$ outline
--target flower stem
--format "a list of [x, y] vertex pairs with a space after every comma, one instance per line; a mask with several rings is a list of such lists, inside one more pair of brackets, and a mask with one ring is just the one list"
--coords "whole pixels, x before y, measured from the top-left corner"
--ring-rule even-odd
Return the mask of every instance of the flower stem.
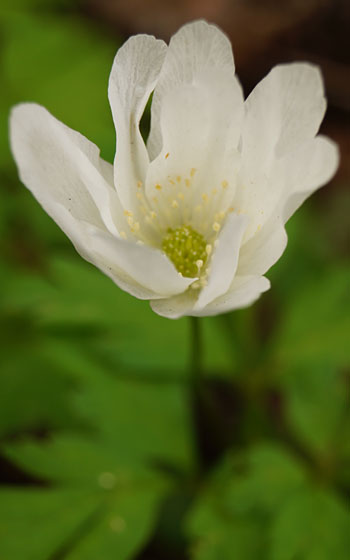
[[200, 328], [200, 320], [196, 317], [189, 317], [190, 321], [191, 337], [189, 372], [189, 395], [190, 415], [192, 422], [192, 432], [194, 440], [194, 445], [197, 475], [199, 475], [202, 469], [202, 458], [200, 420], [200, 410], [202, 373], [201, 368], [202, 348], [202, 344]]
[[199, 318], [195, 317], [190, 317], [191, 325], [191, 334], [192, 342], [191, 346], [190, 369], [191, 384], [196, 393], [200, 384], [201, 374], [201, 368], [202, 346], [201, 336], [200, 329], [200, 322]]

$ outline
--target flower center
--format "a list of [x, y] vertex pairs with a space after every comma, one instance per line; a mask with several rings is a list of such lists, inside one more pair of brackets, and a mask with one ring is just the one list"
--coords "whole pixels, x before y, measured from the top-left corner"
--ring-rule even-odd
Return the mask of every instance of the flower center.
[[208, 255], [208, 246], [204, 237], [190, 226], [184, 225], [173, 229], [169, 228], [162, 242], [162, 249], [180, 273], [186, 277], [195, 277], [199, 276], [201, 268], [205, 265]]

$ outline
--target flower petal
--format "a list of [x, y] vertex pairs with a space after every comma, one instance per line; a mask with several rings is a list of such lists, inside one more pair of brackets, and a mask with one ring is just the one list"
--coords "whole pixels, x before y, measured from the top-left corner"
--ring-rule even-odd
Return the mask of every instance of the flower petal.
[[301, 146], [298, 150], [284, 157], [276, 162], [273, 170], [271, 182], [274, 184], [284, 185], [280, 206], [282, 210], [283, 219], [285, 223], [305, 200], [309, 196], [317, 189], [326, 184], [334, 175], [338, 167], [339, 161], [339, 151], [337, 145], [329, 139], [320, 135]]
[[282, 255], [287, 245], [287, 235], [280, 216], [272, 216], [268, 222], [252, 237], [248, 241], [242, 245], [240, 253], [237, 271], [237, 276], [260, 275], [264, 274]]
[[110, 76], [108, 93], [117, 135], [117, 146], [114, 171], [115, 183], [120, 199], [124, 208], [134, 211], [136, 204], [136, 187], [138, 180], [143, 182], [149, 161], [148, 153], [139, 130], [139, 123], [149, 97], [155, 86], [167, 49], [166, 43], [147, 35], [138, 35], [129, 39], [118, 51], [115, 58]]
[[194, 304], [196, 300], [195, 290], [187, 290], [187, 291], [179, 295], [170, 298], [160, 299], [155, 299], [150, 301], [150, 305], [153, 311], [159, 315], [168, 318], [173, 319], [177, 319], [184, 316], [190, 316], [194, 314], [192, 312]]
[[109, 261], [113, 273], [113, 266], [123, 271], [138, 284], [153, 292], [155, 297], [166, 297], [178, 294], [186, 290], [187, 288], [194, 280], [193, 278], [184, 278], [178, 273], [173, 265], [163, 252], [145, 245], [141, 245], [111, 236], [111, 235], [91, 226], [89, 230], [91, 251], [96, 254], [100, 255], [103, 259]]
[[185, 316], [209, 316], [223, 313], [248, 306], [255, 302], [263, 292], [267, 291], [270, 287], [270, 283], [267, 278], [258, 276], [237, 277], [233, 281], [229, 291], [215, 300], [207, 306], [197, 312], [194, 308], [195, 302], [195, 290], [190, 290], [175, 297], [156, 300], [151, 301], [150, 304], [153, 311], [160, 315], [168, 318], [175, 319]]
[[240, 186], [235, 192], [235, 205], [244, 212], [249, 213], [252, 218], [250, 226], [246, 233], [246, 240], [256, 235], [257, 230], [262, 230], [272, 217], [285, 223], [297, 209], [314, 191], [327, 183], [333, 176], [338, 166], [339, 160], [338, 148], [331, 140], [322, 136], [318, 136], [303, 143], [295, 150], [280, 158], [276, 158], [271, 164], [271, 169], [258, 178], [251, 181], [244, 187]]
[[118, 201], [104, 175], [108, 165], [100, 159], [98, 148], [79, 133], [69, 128], [55, 118], [43, 107], [30, 103], [24, 103], [13, 108], [10, 118], [10, 134], [11, 148], [18, 166], [21, 180], [33, 194], [51, 217], [62, 227], [56, 212], [57, 203], [63, 206], [78, 220], [83, 220], [102, 228], [106, 227], [117, 235], [113, 214], [118, 211]]
[[315, 136], [325, 113], [326, 105], [323, 83], [320, 71], [317, 67], [307, 63], [295, 63], [276, 66], [256, 87], [245, 102], [246, 112], [242, 137], [242, 157], [243, 161], [242, 180], [246, 183], [269, 170], [274, 159], [296, 149], [302, 143]]
[[257, 300], [263, 292], [267, 291], [270, 287], [270, 282], [265, 276], [253, 276], [241, 277], [237, 276], [234, 280], [228, 292], [215, 300], [202, 310], [196, 313], [190, 313], [191, 315], [206, 316], [215, 315], [243, 308], [249, 306]]
[[[239, 132], [243, 113], [243, 98], [241, 88], [233, 76], [215, 75], [212, 71], [211, 75], [202, 75], [203, 83], [198, 80], [197, 84], [183, 85], [170, 92], [163, 98], [160, 116], [160, 126], [163, 144], [163, 149], [157, 158], [151, 162], [147, 178], [146, 192], [150, 197], [155, 184], [166, 182], [168, 178], [175, 180], [179, 177], [184, 181], [186, 177], [191, 180], [192, 190], [198, 190], [200, 195], [211, 190], [232, 177], [231, 185], [235, 184], [235, 173], [237, 166]], [[190, 176], [195, 171], [195, 177]], [[194, 199], [191, 204], [196, 205]]]
[[194, 307], [194, 311], [199, 311], [205, 307], [215, 299], [227, 292], [232, 282], [236, 272], [242, 238], [248, 222], [248, 218], [246, 216], [231, 214], [227, 218], [218, 238], [216, 244], [210, 265], [211, 270], [209, 276], [207, 285], [201, 291], [197, 301]]
[[158, 296], [152, 291], [139, 284], [124, 271], [117, 267], [115, 263], [110, 261], [99, 253], [95, 253], [91, 246], [91, 224], [83, 221], [76, 220], [68, 210], [60, 204], [57, 204], [55, 208], [55, 221], [59, 223], [61, 228], [71, 240], [77, 251], [83, 258], [97, 267], [105, 274], [111, 278], [120, 288], [138, 298], [148, 300]]
[[163, 99], [166, 95], [184, 85], [195, 85], [202, 76], [212, 74], [214, 80], [216, 70], [232, 78], [234, 74], [234, 63], [231, 44], [225, 34], [214, 25], [210, 25], [204, 21], [198, 21], [183, 26], [171, 39], [168, 50], [153, 97], [151, 119], [151, 130], [147, 146], [152, 160], [160, 153], [162, 147], [161, 114]]

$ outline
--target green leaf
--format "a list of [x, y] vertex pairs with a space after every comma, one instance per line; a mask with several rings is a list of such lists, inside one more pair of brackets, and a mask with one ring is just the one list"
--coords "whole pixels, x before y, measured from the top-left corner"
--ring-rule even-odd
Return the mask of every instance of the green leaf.
[[145, 382], [139, 379], [121, 378], [109, 376], [102, 372], [97, 376], [93, 374], [88, 378], [85, 371], [84, 385], [76, 400], [79, 411], [86, 420], [96, 426], [104, 441], [118, 449], [119, 458], [129, 464], [137, 465], [141, 463], [150, 464], [166, 464], [176, 468], [189, 469], [193, 464], [191, 428], [189, 412], [187, 405], [187, 390], [181, 386], [173, 384], [162, 384], [158, 382]]
[[251, 511], [256, 511], [264, 514], [273, 512], [281, 506], [289, 496], [305, 484], [305, 473], [303, 467], [289, 450], [277, 444], [269, 443], [254, 445], [248, 452], [241, 463], [237, 465], [238, 472], [233, 472], [224, 494], [224, 501], [228, 509], [234, 513], [239, 514]]
[[310, 283], [289, 300], [274, 346], [277, 350], [277, 356], [282, 364], [300, 363], [302, 361], [308, 361], [308, 363], [325, 361], [335, 366], [346, 367], [350, 360], [350, 346], [348, 342], [348, 334], [350, 330], [350, 268], [346, 266], [334, 266], [328, 268], [317, 280]]
[[309, 492], [297, 493], [290, 498], [282, 509], [278, 512], [271, 531], [271, 560], [329, 560], [333, 558], [339, 560], [348, 560], [350, 547], [350, 514], [345, 505], [333, 495], [322, 490], [310, 490]]
[[273, 443], [256, 445], [242, 455], [230, 454], [214, 473], [205, 489], [194, 504], [186, 520], [187, 532], [193, 544], [193, 559], [198, 560], [213, 560], [217, 558], [236, 558], [240, 560], [260, 559], [268, 558], [267, 551], [266, 533], [271, 515], [285, 504], [289, 497], [304, 486], [306, 477], [302, 467], [290, 452], [278, 445]]
[[152, 529], [162, 493], [155, 487], [134, 487], [123, 490], [107, 491], [103, 489], [75, 489], [29, 490], [25, 489], [7, 490], [0, 490], [0, 553], [2, 560], [47, 560], [55, 555], [72, 560], [94, 560], [99, 557], [109, 560], [126, 560], [132, 558], [143, 545]]
[[9, 489], [2, 488], [0, 492], [0, 555], [3, 560], [47, 560], [54, 550], [59, 550], [64, 543], [70, 540], [71, 536], [96, 512], [96, 499], [93, 494], [80, 489], [57, 490], [53, 489]]
[[62, 435], [40, 445], [28, 442], [5, 447], [6, 457], [41, 479], [54, 481], [53, 489], [39, 489], [34, 490], [18, 489], [0, 491], [0, 557], [6, 560], [45, 560], [55, 554], [65, 553], [65, 558], [86, 560], [101, 556], [107, 560], [117, 558], [123, 560], [131, 558], [144, 543], [153, 527], [160, 503], [167, 486], [163, 478], [145, 467], [136, 469], [123, 465], [117, 447], [107, 445], [101, 441], [77, 436]]
[[28, 430], [76, 427], [81, 424], [67, 398], [71, 393], [73, 388], [72, 381], [55, 363], [41, 355], [41, 350], [33, 349], [24, 351], [17, 346], [15, 353], [9, 357], [2, 354], [1, 386], [0, 397], [0, 437], [15, 435], [22, 430]]
[[304, 363], [289, 368], [282, 380], [285, 392], [287, 420], [295, 435], [310, 449], [318, 455], [323, 456], [324, 460], [332, 461], [332, 457], [338, 448], [347, 410], [347, 402], [348, 398], [345, 377], [339, 372], [325, 363], [316, 364]]
[[194, 560], [215, 560], [223, 558], [242, 560], [264, 560], [266, 557], [263, 546], [264, 538], [261, 528], [256, 524], [247, 522], [226, 524], [221, 521], [220, 527], [216, 528], [211, 525], [202, 525], [199, 535], [194, 541], [190, 550], [190, 558]]

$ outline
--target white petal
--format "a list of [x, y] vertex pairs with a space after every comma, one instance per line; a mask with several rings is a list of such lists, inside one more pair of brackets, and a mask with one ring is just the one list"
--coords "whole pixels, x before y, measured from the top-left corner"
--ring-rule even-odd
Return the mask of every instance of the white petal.
[[195, 290], [190, 289], [180, 295], [169, 298], [161, 299], [155, 299], [150, 302], [150, 306], [154, 312], [161, 316], [172, 319], [177, 319], [184, 316], [188, 316], [192, 315], [193, 306], [196, 300], [196, 295]]
[[195, 290], [189, 290], [183, 294], [170, 298], [155, 300], [150, 302], [152, 309], [158, 314], [167, 318], [176, 319], [185, 316], [209, 316], [223, 313], [248, 306], [255, 302], [263, 292], [267, 291], [270, 287], [270, 283], [267, 278], [259, 276], [248, 276], [244, 277], [235, 277], [229, 291], [215, 300], [207, 306], [197, 312], [195, 309]]
[[156, 297], [166, 297], [178, 294], [186, 290], [187, 288], [194, 280], [193, 278], [185, 278], [180, 275], [165, 254], [158, 250], [145, 245], [141, 245], [111, 236], [110, 234], [97, 230], [97, 228], [90, 227], [90, 246], [93, 253], [101, 256], [103, 260], [109, 261], [113, 273], [113, 266], [122, 270], [137, 283], [147, 289], [153, 292]]
[[210, 264], [211, 270], [209, 276], [207, 285], [202, 289], [194, 308], [196, 312], [202, 309], [215, 299], [227, 292], [232, 282], [236, 272], [242, 238], [248, 222], [248, 218], [246, 216], [230, 214], [227, 218], [225, 223], [216, 242], [216, 246]]
[[276, 66], [256, 87], [248, 98], [245, 104], [246, 112], [242, 136], [243, 178], [245, 182], [269, 170], [274, 159], [294, 150], [302, 143], [315, 136], [323, 118], [326, 106], [322, 78], [318, 67], [305, 63], [296, 63]]
[[260, 207], [264, 210], [256, 212], [252, 222], [255, 228], [258, 222], [262, 224], [261, 228], [253, 233], [242, 246], [237, 273], [240, 275], [263, 274], [280, 258], [287, 244], [287, 235], [283, 225], [303, 202], [316, 190], [328, 182], [334, 174], [338, 166], [339, 159], [338, 148], [333, 142], [323, 136], [318, 136], [300, 146], [300, 148], [282, 158], [275, 160], [268, 183], [269, 191], [262, 200], [257, 203], [257, 197], [252, 204], [256, 210]]
[[115, 263], [111, 263], [108, 259], [94, 252], [91, 246], [91, 225], [86, 222], [77, 220], [71, 214], [65, 207], [58, 203], [55, 207], [55, 218], [57, 223], [59, 223], [61, 228], [71, 240], [77, 251], [83, 258], [97, 267], [108, 276], [122, 289], [134, 296], [140, 299], [150, 299], [159, 296], [138, 283], [115, 265]]
[[286, 156], [282, 159], [276, 162], [273, 170], [271, 182], [276, 185], [283, 185], [283, 191], [281, 199], [282, 215], [285, 223], [289, 218], [305, 200], [309, 196], [317, 189], [326, 184], [334, 175], [338, 167], [339, 161], [339, 151], [337, 145], [329, 139], [323, 136], [319, 136], [303, 145], [296, 151]]
[[181, 174], [195, 168], [202, 174], [205, 182], [209, 183], [216, 175], [220, 177], [218, 172], [226, 155], [232, 156], [232, 150], [237, 148], [241, 123], [243, 116], [243, 97], [241, 88], [234, 76], [221, 75], [213, 73], [202, 75], [196, 84], [189, 84], [183, 85], [169, 92], [162, 100], [160, 115], [160, 127], [163, 143], [162, 153], [150, 165], [156, 166], [155, 162], [162, 162], [170, 174]]
[[167, 49], [166, 44], [162, 41], [147, 35], [138, 35], [129, 39], [118, 51], [113, 64], [109, 82], [109, 98], [117, 134], [117, 145], [114, 174], [116, 187], [123, 206], [130, 211], [134, 210], [136, 203], [136, 186], [138, 181], [143, 181], [149, 161], [148, 154], [139, 129], [139, 123], [149, 97], [155, 86]]
[[151, 130], [148, 142], [148, 149], [152, 160], [161, 152], [162, 142], [160, 123], [160, 114], [164, 96], [184, 85], [195, 85], [202, 75], [213, 73], [213, 82], [215, 78], [215, 71], [221, 71], [231, 78], [234, 74], [234, 63], [231, 45], [229, 40], [223, 32], [213, 25], [209, 25], [204, 21], [198, 21], [183, 26], [171, 39], [167, 54], [154, 94], [152, 104]]
[[254, 275], [262, 275], [282, 256], [287, 244], [287, 235], [280, 216], [272, 216], [259, 232], [258, 232], [244, 244], [242, 245], [239, 258], [239, 262], [237, 270], [237, 275], [241, 276]]
[[228, 292], [215, 300], [202, 310], [197, 313], [190, 313], [191, 315], [206, 316], [215, 315], [246, 307], [254, 303], [260, 296], [264, 292], [270, 288], [270, 283], [268, 279], [262, 276], [255, 276], [239, 277], [237, 276], [234, 280]]
[[56, 204], [62, 204], [77, 220], [84, 220], [100, 227], [106, 227], [113, 233], [117, 233], [114, 216], [118, 211], [119, 202], [113, 190], [104, 177], [104, 172], [107, 164], [99, 157], [99, 149], [82, 135], [66, 126], [55, 118], [43, 107], [29, 102], [13, 107], [10, 118], [10, 138], [11, 146], [19, 171], [20, 178], [52, 218], [61, 226], [55, 215]]

